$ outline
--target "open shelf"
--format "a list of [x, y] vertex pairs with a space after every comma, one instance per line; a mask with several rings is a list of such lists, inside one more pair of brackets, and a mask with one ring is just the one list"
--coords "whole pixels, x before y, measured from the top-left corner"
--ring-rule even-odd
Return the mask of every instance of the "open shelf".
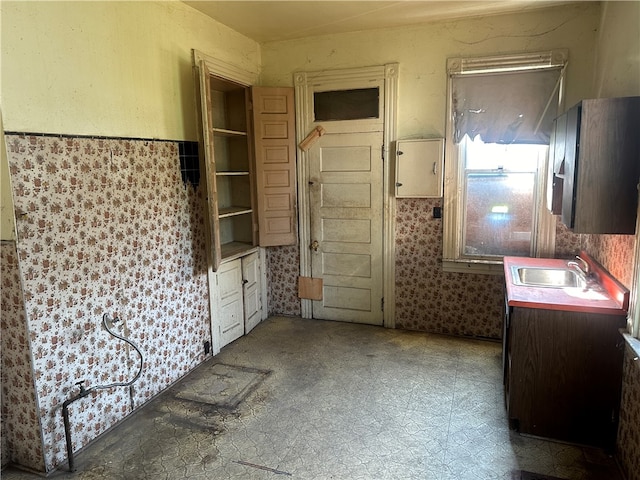
[[222, 259], [227, 260], [238, 257], [242, 256], [252, 249], [256, 248], [253, 244], [249, 243], [241, 242], [234, 241], [221, 245], [221, 255]]
[[212, 130], [214, 135], [217, 135], [225, 137], [244, 137], [248, 136], [246, 131], [241, 131], [231, 130], [219, 128], [213, 128]]
[[217, 171], [215, 176], [247, 176], [251, 173], [247, 171]]
[[250, 171], [249, 158], [248, 136], [214, 136], [213, 141], [215, 161], [215, 168], [216, 172], [240, 171], [245, 172]]
[[248, 214], [252, 213], [252, 209], [247, 207], [230, 206], [230, 207], [219, 208], [219, 218], [225, 218], [238, 215]]

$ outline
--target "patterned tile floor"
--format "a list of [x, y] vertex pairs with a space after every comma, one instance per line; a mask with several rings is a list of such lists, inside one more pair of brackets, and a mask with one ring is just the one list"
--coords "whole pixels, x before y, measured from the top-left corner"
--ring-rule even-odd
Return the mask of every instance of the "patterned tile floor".
[[[544, 477], [520, 475], [519, 470], [570, 480], [620, 479], [613, 461], [602, 452], [518, 435], [508, 429], [502, 394], [501, 344], [351, 324], [275, 317], [264, 322], [251, 333], [232, 344], [76, 456], [77, 473], [55, 471], [48, 478], [107, 479], [244, 479], [296, 478], [304, 480], [357, 479], [510, 480]], [[26, 479], [39, 477], [9, 468], [2, 472], [2, 479]]]

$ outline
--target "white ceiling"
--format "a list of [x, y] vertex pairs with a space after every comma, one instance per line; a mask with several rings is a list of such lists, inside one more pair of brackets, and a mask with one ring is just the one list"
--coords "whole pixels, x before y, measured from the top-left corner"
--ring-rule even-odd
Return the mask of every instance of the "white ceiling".
[[319, 1], [309, 0], [276, 1], [264, 0], [254, 1], [234, 0], [230, 1], [184, 0], [185, 3], [238, 32], [260, 43], [299, 38], [310, 36], [420, 24], [446, 19], [455, 19], [464, 17], [490, 15], [541, 8], [574, 2], [546, 0], [492, 0], [454, 1], [424, 0], [387, 1], [349, 1], [331, 0]]

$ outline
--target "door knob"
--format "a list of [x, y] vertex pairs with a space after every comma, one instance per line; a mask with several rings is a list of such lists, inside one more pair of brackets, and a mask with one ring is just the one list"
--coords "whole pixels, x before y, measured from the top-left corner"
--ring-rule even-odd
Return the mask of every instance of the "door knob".
[[317, 252], [319, 247], [319, 242], [316, 240], [314, 240], [310, 245], [310, 249], [311, 249], [315, 252]]

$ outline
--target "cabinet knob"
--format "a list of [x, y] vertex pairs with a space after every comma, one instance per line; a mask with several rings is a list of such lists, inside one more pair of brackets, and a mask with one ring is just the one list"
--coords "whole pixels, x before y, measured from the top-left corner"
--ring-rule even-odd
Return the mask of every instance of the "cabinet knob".
[[396, 182], [395, 186], [398, 187], [400, 187], [404, 184], [397, 182]]
[[315, 252], [317, 252], [319, 248], [319, 242], [316, 240], [314, 240], [310, 245], [310, 249], [314, 251]]

